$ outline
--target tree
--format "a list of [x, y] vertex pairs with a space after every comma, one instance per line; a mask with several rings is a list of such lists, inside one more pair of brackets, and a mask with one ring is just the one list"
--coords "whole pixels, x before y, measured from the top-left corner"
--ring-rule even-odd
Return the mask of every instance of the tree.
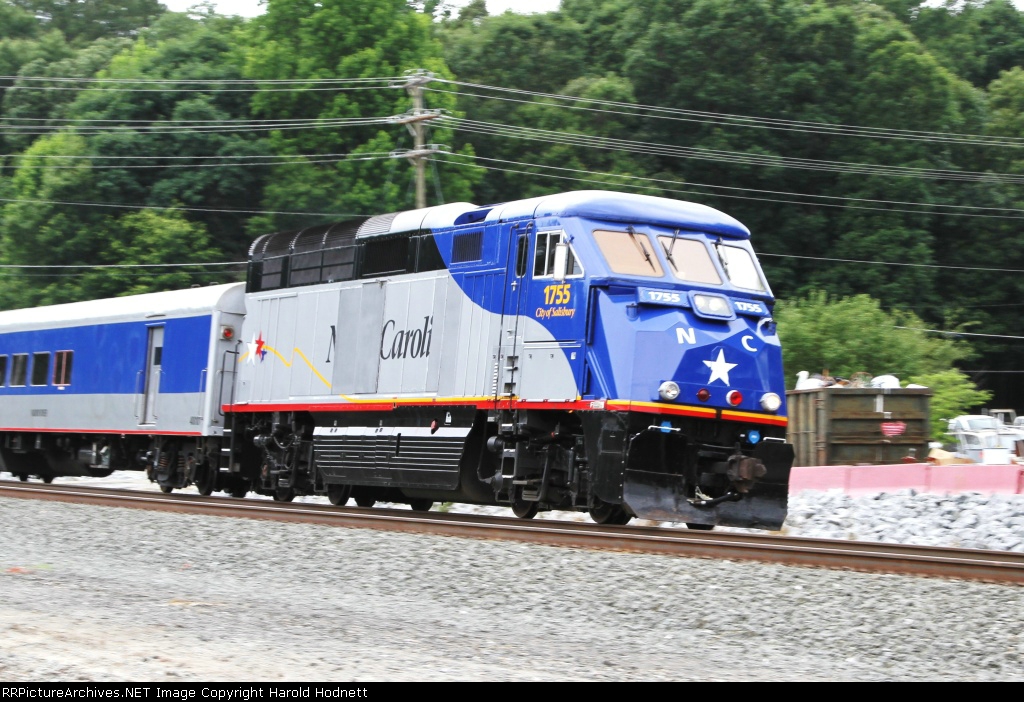
[[920, 7], [910, 18], [909, 27], [933, 55], [963, 78], [980, 87], [985, 87], [1001, 73], [1024, 63], [1024, 15], [1011, 0], [947, 0], [942, 3]]
[[[0, 211], [0, 264], [27, 266], [53, 266], [44, 270], [25, 269], [9, 271], [0, 280], [0, 308], [26, 307], [185, 287], [193, 283], [205, 284], [211, 281], [208, 269], [143, 269], [103, 268], [114, 265], [208, 262], [221, 256], [210, 244], [206, 228], [175, 213], [137, 212], [122, 217], [105, 208], [84, 208], [63, 202], [82, 200], [101, 201], [103, 185], [98, 183], [87, 155], [89, 145], [83, 137], [64, 133], [41, 138], [26, 153], [26, 158], [12, 178], [11, 193], [16, 201], [6, 203]], [[64, 156], [47, 162], [61, 168], [39, 168], [35, 157]], [[92, 264], [98, 267], [82, 270], [82, 264]]]
[[70, 41], [83, 46], [97, 38], [135, 35], [142, 28], [147, 26], [166, 9], [156, 0], [6, 0], [41, 20], [46, 27], [58, 30]]
[[[298, 85], [295, 89], [264, 88], [251, 99], [255, 115], [268, 119], [335, 120], [360, 118], [378, 123], [276, 130], [269, 138], [274, 153], [292, 156], [294, 163], [273, 167], [263, 197], [264, 209], [335, 213], [337, 217], [411, 209], [414, 203], [410, 170], [404, 161], [388, 158], [389, 152], [413, 146], [405, 126], [387, 124], [387, 118], [407, 112], [411, 106], [402, 78], [406, 71], [422, 69], [450, 78], [430, 16], [414, 11], [402, 0], [297, 0], [285, 3], [270, 3], [267, 13], [251, 23], [246, 76], [266, 80], [385, 78], [378, 82], [355, 86]], [[469, 199], [471, 185], [480, 176], [472, 171], [438, 167], [427, 204]], [[282, 215], [269, 215], [252, 221], [249, 229], [253, 234], [305, 225], [310, 221]], [[456, 111], [455, 98], [448, 91], [428, 90], [424, 106]], [[429, 142], [452, 144], [451, 131], [435, 127], [430, 133]]]
[[897, 311], [885, 312], [877, 300], [865, 295], [832, 299], [823, 291], [815, 291], [803, 297], [777, 303], [775, 314], [783, 350], [783, 361], [792, 387], [798, 370], [817, 372], [827, 369], [831, 375], [848, 378], [855, 373], [864, 372], [874, 375], [892, 374], [907, 382], [907, 378], [949, 370], [954, 363], [970, 357], [971, 351], [965, 344], [933, 336], [919, 330], [924, 326], [914, 314]]
[[914, 376], [909, 381], [932, 389], [933, 394], [930, 400], [930, 416], [931, 438], [938, 441], [948, 441], [949, 437], [944, 436], [948, 426], [948, 421], [957, 416], [970, 413], [972, 409], [982, 406], [992, 398], [992, 392], [978, 390], [967, 375], [955, 369], [948, 370]]

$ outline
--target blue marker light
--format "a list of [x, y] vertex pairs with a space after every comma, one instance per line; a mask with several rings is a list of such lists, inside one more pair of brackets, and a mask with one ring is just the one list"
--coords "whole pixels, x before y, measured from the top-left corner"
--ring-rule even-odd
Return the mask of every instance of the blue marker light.
[[661, 423], [661, 433], [670, 433], [672, 429], [671, 422], [666, 420]]
[[761, 433], [757, 430], [750, 430], [747, 434], [747, 439], [750, 444], [755, 444], [759, 442], [761, 438]]

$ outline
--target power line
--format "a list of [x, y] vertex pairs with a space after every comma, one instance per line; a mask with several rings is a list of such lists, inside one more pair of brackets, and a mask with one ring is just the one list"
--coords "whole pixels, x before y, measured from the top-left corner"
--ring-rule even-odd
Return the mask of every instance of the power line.
[[765, 154], [754, 154], [701, 148], [681, 147], [652, 142], [643, 142], [532, 128], [469, 120], [444, 116], [440, 121], [459, 131], [597, 149], [610, 150], [726, 163], [868, 175], [962, 181], [1024, 183], [1024, 175], [1002, 173], [970, 172], [952, 170], [930, 169], [796, 158]]
[[[587, 98], [443, 79], [429, 73], [432, 82], [477, 90], [524, 96], [529, 100], [451, 90], [423, 89], [432, 91], [478, 98], [509, 101], [575, 110], [732, 126], [883, 139], [899, 139], [937, 143], [953, 143], [1024, 148], [1024, 139], [933, 131], [907, 130], [741, 115]], [[109, 86], [136, 85], [162, 86], [154, 89], [108, 88], [87, 88], [55, 86], [12, 86], [8, 89], [41, 89], [135, 91], [141, 90], [146, 92], [191, 91], [196, 89], [176, 89], [167, 86], [182, 85], [223, 86], [248, 85], [256, 87], [238, 92], [266, 90], [263, 86], [286, 86], [284, 90], [402, 89], [408, 76], [350, 78], [232, 79], [172, 79], [0, 76], [0, 81]], [[558, 101], [554, 103], [537, 102], [537, 98]], [[385, 85], [360, 85], [367, 83], [380, 83]]]
[[201, 262], [179, 263], [139, 264], [52, 264], [32, 265], [10, 264], [0, 264], [0, 269], [115, 269], [124, 268], [128, 269], [143, 268], [175, 268], [197, 266], [234, 266], [247, 265], [248, 261], [235, 261], [231, 262]]
[[308, 158], [323, 158], [387, 154], [391, 152], [354, 152], [350, 153], [281, 154], [241, 155], [175, 156], [143, 155], [40, 155], [0, 154], [0, 158], [6, 157], [15, 158], [60, 159], [77, 160], [196, 160], [229, 159], [289, 158], [295, 159]]
[[[733, 186], [726, 186], [629, 175], [570, 168], [490, 158], [474, 155], [474, 160], [479, 160], [555, 170], [626, 179], [639, 180], [720, 190], [751, 192], [828, 200], [838, 200], [846, 202], [859, 202], [895, 205], [905, 205], [926, 208], [942, 208], [1024, 213], [1024, 209], [1005, 207], [993, 207], [962, 205], [950, 205], [938, 203], [923, 203], [908, 201], [895, 201], [865, 198], [797, 193]], [[798, 203], [799, 204], [815, 205], [819, 203], [811, 203]], [[458, 156], [460, 155], [448, 152], [448, 155]], [[673, 192], [695, 192], [677, 190]], [[710, 193], [720, 197], [728, 196]]]
[[[185, 93], [201, 92], [206, 93], [336, 92], [368, 90], [394, 90], [393, 78], [321, 79], [291, 79], [264, 81], [256, 79], [126, 79], [51, 77], [1, 76], [0, 81], [8, 81], [10, 85], [0, 85], [0, 89], [10, 90], [87, 92], [96, 91], [115, 93], [164, 93], [168, 92]], [[121, 87], [127, 85], [150, 85], [159, 87]], [[58, 85], [33, 85], [33, 83], [58, 83]], [[182, 85], [205, 87], [174, 87]], [[253, 86], [249, 87], [227, 87], [223, 86]], [[371, 83], [380, 85], [359, 85]]]
[[1008, 137], [989, 137], [978, 135], [928, 131], [904, 130], [737, 115], [587, 98], [523, 90], [435, 78], [435, 82], [476, 89], [515, 94], [538, 98], [619, 108], [612, 110], [573, 105], [544, 103], [533, 100], [521, 100], [453, 91], [457, 94], [486, 99], [494, 99], [577, 110], [719, 125], [869, 138], [920, 141], [1024, 148], [1024, 139]]
[[[572, 169], [534, 164], [521, 164], [529, 167], [589, 174], [602, 178], [588, 178], [511, 168], [504, 168], [442, 159], [440, 162], [465, 167], [505, 172], [547, 178], [599, 184], [604, 186], [629, 187], [634, 189], [699, 195], [750, 201], [821, 207], [954, 217], [992, 218], [1010, 220], [1024, 219], [1024, 217], [956, 212], [930, 212], [919, 210], [877, 207], [821, 202], [811, 202], [720, 193], [709, 193], [687, 189], [666, 187], [662, 185], [647, 185], [632, 183], [610, 183], [609, 179], [683, 185], [698, 187], [721, 188], [726, 186], [713, 186], [670, 180], [591, 171], [583, 169]], [[937, 205], [925, 203], [907, 203], [924, 207], [967, 208], [971, 206]], [[822, 196], [791, 193], [780, 193], [797, 197], [820, 198], [836, 196]], [[520, 163], [474, 156], [478, 160], [509, 163]], [[731, 189], [755, 192], [774, 192], [740, 188]], [[456, 153], [446, 153], [445, 155], [459, 157]], [[1023, 211], [1008, 208], [1004, 211]], [[857, 199], [836, 197], [836, 199]], [[888, 202], [868, 200], [868, 202]]]
[[[86, 118], [82, 117], [70, 118], [44, 117], [30, 117], [6, 116], [2, 119], [18, 121], [65, 123], [64, 126], [73, 125], [83, 122], [90, 123], [97, 122], [119, 124], [150, 124], [157, 120], [110, 119], [102, 118]], [[320, 122], [325, 118], [266, 119], [250, 119], [246, 118], [234, 119], [200, 120], [159, 119], [160, 124], [184, 123], [189, 124], [255, 124], [289, 122]], [[362, 119], [360, 118], [331, 118], [332, 120], [343, 121], [347, 119]]]
[[263, 93], [286, 92], [342, 92], [368, 90], [390, 90], [391, 86], [331, 87], [320, 88], [312, 87], [278, 88], [263, 88], [259, 87], [251, 88], [214, 89], [206, 88], [137, 88], [74, 87], [52, 86], [27, 86], [11, 85], [9, 86], [0, 86], [0, 89], [11, 91], [54, 91], [77, 92], [132, 93], [164, 93], [168, 92], [183, 93]]
[[1024, 370], [997, 370], [979, 369], [967, 370], [965, 369], [960, 372], [967, 373], [985, 373], [1008, 374], [1019, 374], [1024, 373]]
[[[388, 120], [377, 118], [358, 120], [336, 120], [306, 121], [295, 123], [263, 124], [255, 126], [247, 126], [243, 124], [231, 124], [223, 126], [213, 125], [194, 127], [183, 125], [164, 126], [158, 121], [148, 127], [138, 126], [122, 129], [102, 127], [75, 127], [73, 133], [89, 136], [104, 134], [115, 134], [136, 133], [142, 135], [187, 134], [226, 134], [332, 128], [384, 124]], [[12, 126], [0, 124], [0, 136], [35, 136], [46, 135], [66, 130], [68, 125], [60, 125], [53, 128]]]
[[0, 76], [0, 80], [69, 83], [102, 84], [190, 84], [210, 85], [235, 84], [269, 85], [288, 84], [340, 85], [355, 83], [386, 82], [404, 79], [400, 76], [349, 78], [330, 78], [308, 79], [301, 78], [283, 79], [190, 79], [186, 78], [174, 79], [112, 78], [78, 77], [14, 76]]
[[910, 267], [951, 270], [958, 270], [984, 272], [1024, 273], [1024, 269], [989, 268], [985, 267], [952, 266], [946, 265], [897, 262], [877, 261], [837, 258], [803, 256], [801, 255], [779, 254], [759, 252], [758, 257], [770, 257], [807, 260], [827, 262], [835, 262], [869, 264]]
[[367, 152], [363, 154], [354, 154], [339, 158], [307, 159], [301, 160], [234, 163], [204, 164], [187, 163], [179, 164], [153, 164], [131, 165], [116, 164], [112, 165], [101, 165], [85, 164], [68, 166], [50, 165], [23, 164], [18, 168], [34, 168], [40, 170], [58, 170], [69, 169], [80, 170], [86, 167], [90, 170], [129, 169], [178, 169], [185, 168], [189, 169], [206, 168], [230, 168], [258, 166], [278, 166], [349, 162], [378, 160], [391, 158], [390, 152]]
[[[193, 278], [198, 277], [224, 276], [230, 272], [224, 271], [195, 271], [163, 274], [139, 271], [122, 271], [118, 273], [118, 277], [132, 277], [136, 278], [166, 275], [175, 275], [184, 274]], [[90, 272], [54, 273], [24, 273], [0, 271], [0, 278], [82, 278], [90, 276]]]
[[62, 201], [42, 199], [16, 198], [0, 198], [0, 202], [63, 205], [69, 206], [100, 207], [125, 209], [177, 211], [240, 214], [265, 214], [340, 218], [365, 217], [365, 214], [356, 214], [313, 212], [240, 209], [211, 208], [123, 204], [74, 201]]
[[902, 326], [894, 326], [894, 328], [908, 330], [939, 334], [951, 336], [966, 336], [1024, 340], [1024, 336], [1003, 335], [995, 334], [976, 333], [957, 331], [936, 330], [932, 329], [908, 327]]

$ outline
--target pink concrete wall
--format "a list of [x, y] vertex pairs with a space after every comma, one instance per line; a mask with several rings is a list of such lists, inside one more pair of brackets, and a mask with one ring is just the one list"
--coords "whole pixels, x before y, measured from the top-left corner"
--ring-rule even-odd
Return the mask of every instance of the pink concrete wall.
[[837, 489], [850, 494], [862, 494], [912, 489], [922, 492], [941, 493], [976, 492], [990, 494], [1024, 494], [1024, 467], [1017, 465], [994, 465], [962, 464], [941, 466], [924, 463], [869, 466], [840, 466], [796, 467], [791, 470], [790, 493], [796, 493], [805, 490], [823, 490]]
[[951, 465], [939, 466], [931, 466], [930, 492], [973, 492], [1021, 494], [1022, 468], [1015, 465]]
[[900, 464], [898, 465], [861, 466], [850, 466], [847, 492], [851, 494], [860, 494], [909, 489], [925, 490], [924, 486], [928, 486], [928, 470], [930, 466], [926, 464]]

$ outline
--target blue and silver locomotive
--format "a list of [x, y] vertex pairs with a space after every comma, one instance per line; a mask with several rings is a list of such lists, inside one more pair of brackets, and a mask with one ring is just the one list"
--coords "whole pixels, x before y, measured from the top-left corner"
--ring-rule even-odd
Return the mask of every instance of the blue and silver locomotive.
[[[218, 488], [240, 496], [251, 490], [287, 501], [297, 494], [324, 494], [335, 504], [401, 502], [426, 510], [436, 501], [506, 505], [526, 519], [549, 509], [587, 511], [598, 523], [624, 523], [633, 517], [685, 522], [696, 529], [724, 525], [778, 529], [785, 518], [792, 449], [785, 441], [786, 414], [781, 352], [771, 312], [773, 298], [741, 222], [705, 206], [659, 198], [586, 190], [484, 207], [459, 203], [265, 235], [252, 245], [242, 315], [228, 292], [221, 292], [195, 341], [208, 350], [194, 354], [195, 397], [177, 403], [162, 399], [162, 379], [144, 354], [121, 365], [118, 389], [137, 410], [120, 421], [149, 436], [149, 445], [113, 449], [118, 437], [70, 422], [53, 428], [27, 424], [0, 404], [7, 470], [45, 476], [48, 457], [64, 451], [62, 475], [75, 460], [84, 466], [145, 469], [167, 491], [196, 483], [202, 493]], [[95, 382], [75, 378], [58, 391], [29, 385], [16, 390], [6, 378], [0, 393], [29, 394], [59, 417], [89, 405]], [[149, 392], [157, 406], [188, 417], [193, 435], [159, 432], [159, 423], [143, 424]], [[0, 312], [0, 355], [58, 352], [64, 339], [45, 337], [53, 349], [28, 348], [6, 320]], [[99, 348], [73, 349], [77, 360]]]

